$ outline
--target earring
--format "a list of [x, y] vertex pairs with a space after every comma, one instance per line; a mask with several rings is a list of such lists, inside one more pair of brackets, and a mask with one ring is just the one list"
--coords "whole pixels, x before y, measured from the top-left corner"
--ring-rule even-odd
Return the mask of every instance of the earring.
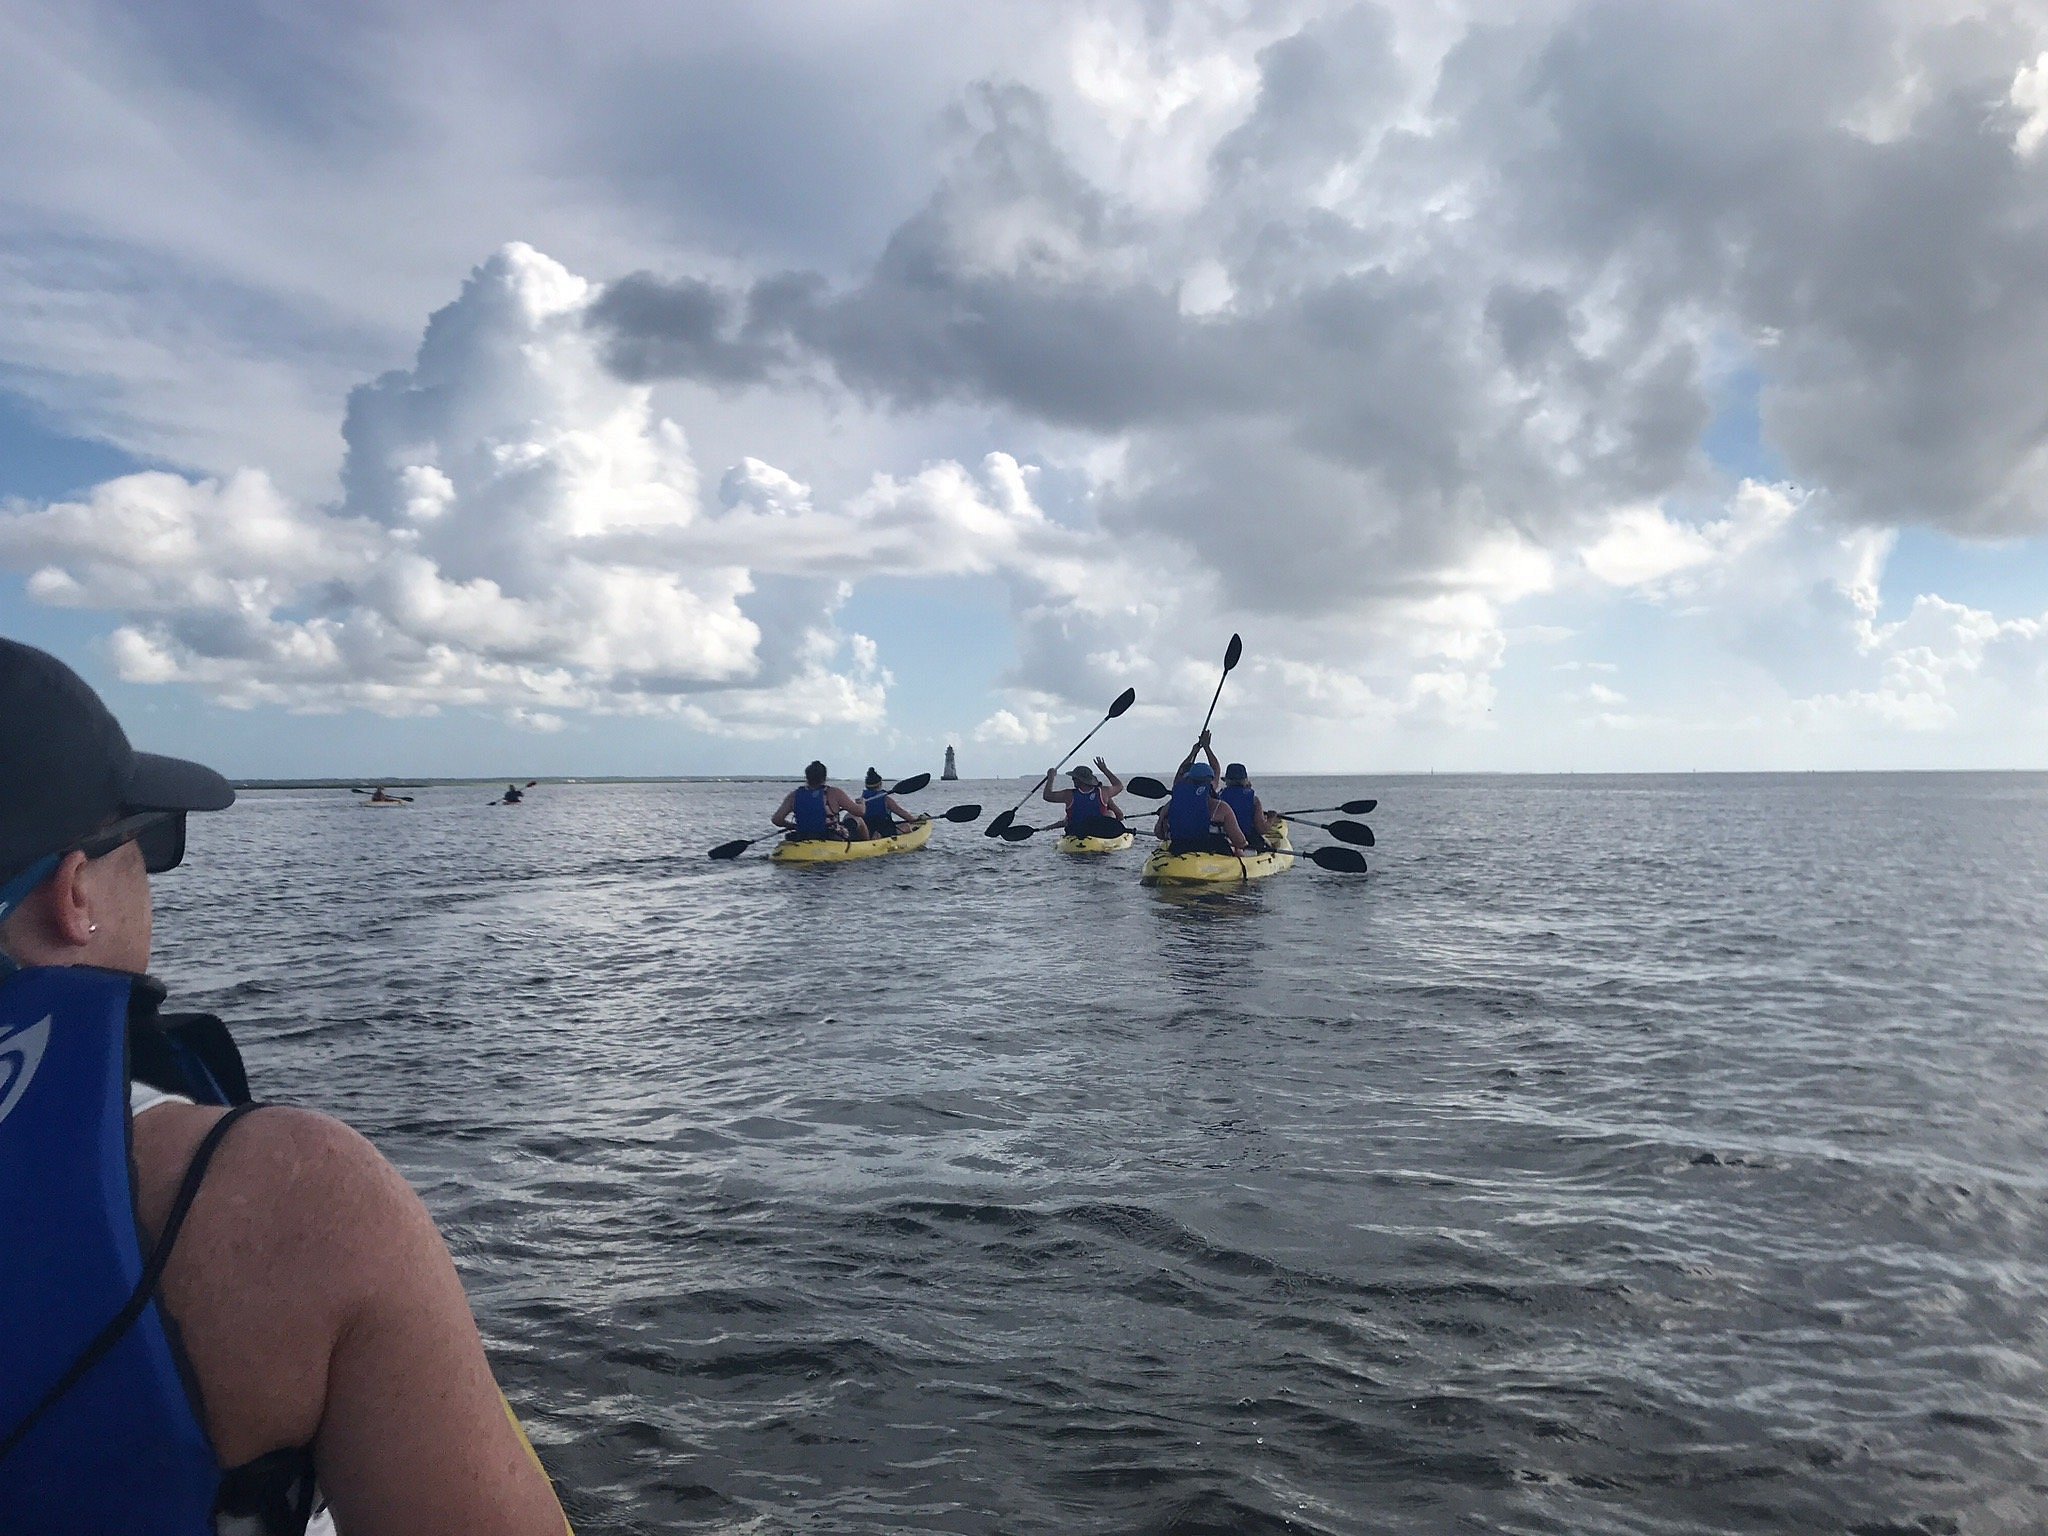
[[88, 925], [88, 934], [96, 934], [98, 930], [98, 926], [95, 922]]

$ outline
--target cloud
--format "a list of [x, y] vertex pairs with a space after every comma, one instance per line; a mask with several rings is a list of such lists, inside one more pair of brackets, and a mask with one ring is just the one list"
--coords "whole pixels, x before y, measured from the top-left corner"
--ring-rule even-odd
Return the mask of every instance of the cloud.
[[[149, 473], [108, 482], [84, 502], [0, 513], [0, 560], [30, 572], [29, 594], [45, 602], [114, 610], [130, 617], [113, 642], [121, 673], [134, 680], [194, 682], [230, 704], [419, 713], [450, 705], [506, 706], [511, 718], [540, 726], [564, 708], [675, 713], [706, 730], [751, 734], [881, 718], [887, 681], [869, 644], [837, 633], [831, 616], [846, 594], [837, 582], [757, 580], [744, 561], [751, 544], [707, 523], [686, 441], [673, 423], [653, 417], [645, 388], [622, 384], [598, 364], [585, 318], [595, 290], [532, 248], [513, 245], [493, 257], [428, 325], [414, 365], [357, 389], [349, 401], [342, 502], [326, 509], [291, 502], [254, 470], [216, 481]], [[732, 483], [797, 501], [801, 487], [764, 465], [748, 465]], [[634, 538], [660, 548], [658, 558], [622, 553]], [[772, 639], [755, 617], [756, 604], [772, 619]]]
[[[683, 15], [633, 3], [565, 31], [513, 0], [486, 34], [434, 10], [184, 28], [32, 6], [0, 71], [0, 127], [31, 149], [0, 167], [0, 380], [185, 473], [115, 482], [68, 503], [0, 515], [0, 555], [42, 601], [118, 611], [130, 675], [192, 679], [233, 702], [413, 710], [647, 710], [748, 733], [883, 718], [889, 669], [841, 625], [851, 590], [871, 579], [976, 578], [1004, 593], [1017, 654], [996, 719], [1081, 718], [1130, 680], [1153, 713], [1207, 697], [1218, 634], [1246, 630], [1253, 655], [1231, 687], [1285, 733], [1485, 728], [1511, 647], [1618, 599], [1698, 626], [1810, 698], [1875, 692], [1877, 589], [1894, 529], [1916, 523], [1971, 538], [2048, 531], [2048, 434], [2032, 384], [2048, 333], [2048, 187], [2041, 174], [2048, 22], [2035, 8], [1908, 0], [1684, 4], [1158, 6], [1112, 0], [939, 11], [908, 1]], [[1762, 456], [1786, 485], [1741, 484], [1708, 454], [1736, 378], [1755, 380]], [[422, 314], [505, 229], [531, 240], [488, 261], [398, 371]], [[345, 398], [341, 491], [328, 486]]]

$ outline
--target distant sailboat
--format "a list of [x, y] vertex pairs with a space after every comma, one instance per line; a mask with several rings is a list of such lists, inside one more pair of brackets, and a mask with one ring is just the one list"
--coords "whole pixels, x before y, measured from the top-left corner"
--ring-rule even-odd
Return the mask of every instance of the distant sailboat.
[[959, 776], [957, 770], [954, 747], [949, 745], [945, 751], [944, 769], [941, 776], [942, 780], [957, 780]]

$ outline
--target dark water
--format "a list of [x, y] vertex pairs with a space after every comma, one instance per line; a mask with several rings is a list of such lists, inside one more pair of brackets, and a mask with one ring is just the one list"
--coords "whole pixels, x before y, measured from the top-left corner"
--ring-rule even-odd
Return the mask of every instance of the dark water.
[[[1137, 887], [1138, 852], [1089, 863], [944, 827], [927, 854], [829, 871], [707, 863], [701, 850], [748, 825], [774, 792], [732, 785], [544, 787], [520, 810], [485, 809], [477, 790], [427, 790], [408, 812], [366, 812], [335, 792], [260, 793], [195, 832], [196, 866], [160, 881], [159, 968], [178, 994], [237, 1020], [262, 1087], [349, 1118], [415, 1179], [449, 1235], [505, 1382], [586, 1533], [677, 1530], [1044, 1532], [2010, 1532], [2048, 1529], [2048, 952], [2048, 777], [1796, 777], [1306, 780], [1266, 786], [1278, 804], [1380, 796], [1369, 880], [1301, 868], [1244, 894], [1187, 902]], [[996, 810], [1022, 786], [959, 786]]]

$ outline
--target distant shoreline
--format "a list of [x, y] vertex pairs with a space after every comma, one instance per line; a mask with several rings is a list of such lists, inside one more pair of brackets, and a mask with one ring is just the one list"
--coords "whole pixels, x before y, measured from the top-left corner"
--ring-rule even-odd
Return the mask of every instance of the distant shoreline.
[[[1256, 776], [1259, 782], [1301, 779], [1393, 781], [1436, 779], [1585, 779], [1589, 780], [1729, 778], [1765, 779], [1832, 778], [2018, 776], [2048, 774], [2048, 768], [1867, 768], [1863, 769], [1731, 769], [1575, 770], [1425, 769], [1322, 771], [1267, 771]], [[255, 778], [230, 780], [236, 790], [276, 790], [384, 788], [392, 789], [497, 787], [513, 781], [502, 775], [489, 777], [384, 777], [283, 779]], [[724, 784], [771, 784], [799, 782], [803, 775], [797, 770], [784, 774], [710, 775], [586, 775], [541, 778], [537, 785]], [[1036, 784], [1042, 775], [967, 777], [946, 783]]]

